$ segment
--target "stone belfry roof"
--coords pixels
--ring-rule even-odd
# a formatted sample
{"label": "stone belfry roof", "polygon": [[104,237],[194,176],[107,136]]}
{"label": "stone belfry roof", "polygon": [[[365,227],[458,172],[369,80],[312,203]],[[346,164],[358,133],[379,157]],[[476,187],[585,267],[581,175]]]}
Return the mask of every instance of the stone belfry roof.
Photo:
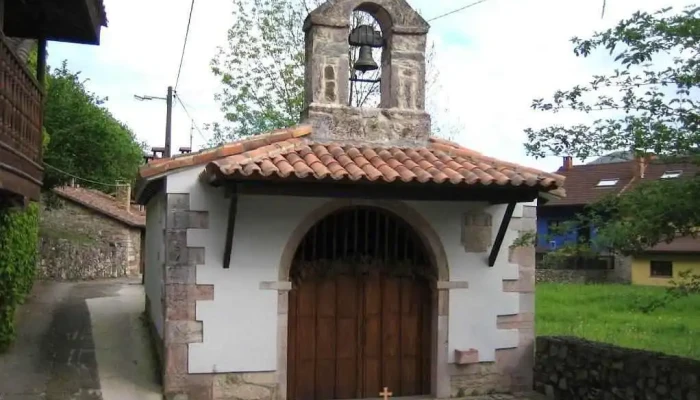
{"label": "stone belfry roof", "polygon": [[[483,187],[521,188],[561,194],[564,177],[489,157],[457,144],[432,137],[431,118],[425,109],[426,48],[429,25],[405,0],[330,0],[309,14],[304,26],[306,41],[304,104],[302,125],[223,145],[210,150],[153,161],[141,169],[141,177],[147,181],[153,181],[182,168],[205,167],[201,177],[209,183],[218,184],[225,180],[311,181],[395,185],[434,185],[470,188]],[[368,12],[375,17],[382,31],[384,44],[381,65],[381,100],[378,108],[358,108],[347,105],[350,71],[348,34],[351,13],[356,10]]]}

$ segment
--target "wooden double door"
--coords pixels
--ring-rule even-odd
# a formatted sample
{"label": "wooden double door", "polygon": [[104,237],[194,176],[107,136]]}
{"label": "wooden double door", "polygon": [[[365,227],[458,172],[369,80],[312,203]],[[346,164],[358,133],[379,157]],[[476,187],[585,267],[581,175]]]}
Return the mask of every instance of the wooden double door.
{"label": "wooden double door", "polygon": [[431,328],[432,300],[431,291],[427,281],[417,278],[393,277],[377,272],[351,276],[346,275],[308,280],[296,285],[289,295],[288,357],[288,400],[320,400],[366,398],[377,398],[385,386],[396,396],[428,395],[431,391]]}

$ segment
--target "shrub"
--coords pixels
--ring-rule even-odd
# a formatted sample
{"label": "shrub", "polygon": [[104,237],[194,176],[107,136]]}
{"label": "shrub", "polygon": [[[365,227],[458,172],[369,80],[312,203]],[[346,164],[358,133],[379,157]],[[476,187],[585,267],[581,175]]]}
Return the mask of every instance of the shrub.
{"label": "shrub", "polygon": [[36,268],[37,256],[39,210],[38,204],[32,204],[24,210],[0,207],[0,351],[6,350],[15,335],[14,319],[16,307],[21,304],[31,289]]}

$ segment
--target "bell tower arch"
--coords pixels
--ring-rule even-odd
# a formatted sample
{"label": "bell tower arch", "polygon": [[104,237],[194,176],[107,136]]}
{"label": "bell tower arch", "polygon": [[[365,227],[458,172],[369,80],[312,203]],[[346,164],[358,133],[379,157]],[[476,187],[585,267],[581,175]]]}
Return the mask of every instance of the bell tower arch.
{"label": "bell tower arch", "polygon": [[[429,25],[405,0],[330,0],[311,12],[305,22],[304,29],[306,37],[305,104],[302,120],[313,124],[316,139],[359,140],[365,142],[392,144],[407,144],[426,141],[429,136],[431,127],[430,116],[425,112],[426,60],[426,48]],[[379,109],[360,109],[347,105],[351,68],[360,66],[351,66],[349,60],[350,45],[362,47],[382,48],[380,87],[381,99]],[[381,30],[373,33],[369,26],[361,30],[350,30],[351,15],[355,11],[362,11],[370,14],[379,24]]]}

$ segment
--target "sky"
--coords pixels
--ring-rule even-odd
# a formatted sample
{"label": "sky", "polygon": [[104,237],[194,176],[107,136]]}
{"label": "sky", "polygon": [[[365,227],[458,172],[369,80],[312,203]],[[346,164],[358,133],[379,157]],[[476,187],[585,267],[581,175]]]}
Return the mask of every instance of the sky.
{"label": "sky", "polygon": [[[601,18],[603,0],[489,0],[458,13],[431,22],[430,41],[435,43],[440,89],[433,100],[441,110],[439,123],[457,128],[453,140],[489,156],[546,170],[556,170],[562,164],[559,156],[536,160],[526,154],[524,144],[527,139],[523,129],[588,121],[597,117],[563,113],[551,114],[531,110],[530,106],[534,98],[548,98],[557,90],[588,82],[594,74],[610,72],[615,66],[605,53],[586,58],[575,57],[570,39],[575,36],[584,38],[609,27],[638,10],[654,11],[667,6],[682,7],[695,0],[608,0],[605,16]],[[108,98],[107,106],[114,115],[133,129],[139,139],[150,146],[164,146],[166,107],[164,100],[138,101],[133,95],[165,97],[169,85],[175,85],[190,8],[191,0],[105,0],[110,27],[102,30],[101,44],[97,47],[51,42],[49,46],[49,65],[56,66],[67,59],[69,69],[80,72],[89,90]],[[209,65],[219,46],[225,46],[228,30],[234,19],[232,0],[200,0],[195,3],[178,93],[201,131],[193,130],[193,146],[196,151],[206,145],[209,134],[204,128],[204,124],[223,120],[223,116],[214,97],[220,86]],[[427,20],[473,2],[475,0],[408,0]],[[175,105],[173,120],[173,150],[189,145],[192,122],[181,106]]]}

